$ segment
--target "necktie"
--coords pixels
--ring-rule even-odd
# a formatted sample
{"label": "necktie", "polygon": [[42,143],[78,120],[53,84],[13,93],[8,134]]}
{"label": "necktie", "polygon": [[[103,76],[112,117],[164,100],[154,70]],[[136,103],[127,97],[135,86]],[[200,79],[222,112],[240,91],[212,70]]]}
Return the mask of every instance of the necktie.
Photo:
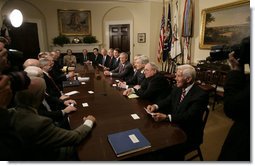
{"label": "necktie", "polygon": [[119,71],[120,74],[122,72],[124,68],[124,64],[121,64]]}
{"label": "necktie", "polygon": [[55,89],[59,95],[59,98],[62,94],[61,91],[57,85],[56,84],[52,77],[47,73],[45,73],[47,77],[48,77],[51,82],[52,85]]}
{"label": "necktie", "polygon": [[52,111],[49,105],[45,99],[42,101],[42,102],[45,107],[46,108],[48,112],[52,112]]}
{"label": "necktie", "polygon": [[105,62],[106,58],[104,56],[103,58],[102,65],[105,65]]}
{"label": "necktie", "polygon": [[185,96],[186,91],[183,89],[182,92],[180,100],[180,104],[182,102]]}

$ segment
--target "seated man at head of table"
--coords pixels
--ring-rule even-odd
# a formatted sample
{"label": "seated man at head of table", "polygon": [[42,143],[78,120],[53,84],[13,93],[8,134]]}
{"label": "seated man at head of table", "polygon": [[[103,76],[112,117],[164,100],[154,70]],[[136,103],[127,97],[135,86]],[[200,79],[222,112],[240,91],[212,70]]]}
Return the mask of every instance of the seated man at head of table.
{"label": "seated man at head of table", "polygon": [[109,71],[104,71],[104,75],[109,76],[116,77],[124,81],[127,81],[132,78],[133,74],[134,73],[132,64],[128,61],[128,54],[124,52],[123,51],[120,55],[120,62],[117,68],[113,70]]}
{"label": "seated man at head of table", "polygon": [[134,88],[130,88],[124,91],[123,94],[123,95],[128,96],[133,93],[134,93],[143,99],[147,99],[152,102],[156,102],[161,100],[165,98],[171,91],[171,89],[170,85],[165,77],[160,73],[156,64],[152,62],[150,62],[146,64],[144,70],[145,79],[142,81],[141,85],[135,86]]}
{"label": "seated man at head of table", "polygon": [[138,55],[140,56],[136,56],[134,64],[135,70],[136,70],[135,73],[131,79],[125,82],[126,81],[121,82],[121,80],[118,84],[118,88],[119,87],[126,89],[133,87],[137,85],[141,85],[142,81],[145,79],[144,70],[145,65],[149,62],[149,58],[147,56],[143,55]]}
{"label": "seated man at head of table", "polygon": [[83,117],[84,122],[81,122],[81,125],[76,128],[72,130],[68,130],[56,127],[51,119],[43,116],[38,115],[37,110],[44,98],[44,94],[46,87],[45,82],[43,78],[35,77],[31,77],[31,82],[28,89],[17,92],[15,96],[15,99],[17,103],[17,107],[9,110],[13,114],[12,124],[11,124],[24,141],[25,148],[24,153],[28,153],[23,160],[50,161],[48,160],[58,161],[69,160],[73,160],[77,159],[76,153],[76,146],[86,137],[93,126],[95,119],[92,115],[88,115],[87,117]]}
{"label": "seated man at head of table", "polygon": [[187,148],[193,145],[199,145],[203,141],[202,118],[204,112],[207,108],[209,98],[207,93],[194,83],[196,74],[195,68],[190,65],[182,65],[177,67],[176,78],[176,86],[172,90],[171,94],[164,99],[152,105],[148,105],[146,109],[150,112],[153,112],[152,118],[156,121],[167,121],[175,123],[179,125],[183,129],[187,136],[187,140],[183,148]]}

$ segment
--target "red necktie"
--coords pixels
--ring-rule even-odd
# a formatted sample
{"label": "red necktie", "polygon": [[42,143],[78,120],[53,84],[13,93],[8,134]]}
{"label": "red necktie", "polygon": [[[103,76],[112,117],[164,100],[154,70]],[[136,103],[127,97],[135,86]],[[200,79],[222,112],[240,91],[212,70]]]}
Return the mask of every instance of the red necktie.
{"label": "red necktie", "polygon": [[185,96],[186,91],[183,89],[182,92],[180,100],[180,104],[182,102]]}

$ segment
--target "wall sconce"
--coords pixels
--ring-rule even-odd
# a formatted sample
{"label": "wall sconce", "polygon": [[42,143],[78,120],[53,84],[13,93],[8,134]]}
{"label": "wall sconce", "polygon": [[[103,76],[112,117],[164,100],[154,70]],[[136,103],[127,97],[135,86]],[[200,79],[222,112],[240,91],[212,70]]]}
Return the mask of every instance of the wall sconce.
{"label": "wall sconce", "polygon": [[11,22],[12,26],[18,28],[16,27],[20,27],[23,22],[23,16],[20,10],[16,9],[14,9],[10,14],[9,18]]}

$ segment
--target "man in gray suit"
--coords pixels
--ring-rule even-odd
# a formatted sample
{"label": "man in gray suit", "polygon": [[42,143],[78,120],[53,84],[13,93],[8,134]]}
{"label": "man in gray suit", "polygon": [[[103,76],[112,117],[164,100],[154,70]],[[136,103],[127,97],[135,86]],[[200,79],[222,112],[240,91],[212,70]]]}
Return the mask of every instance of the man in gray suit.
{"label": "man in gray suit", "polygon": [[120,62],[117,68],[113,70],[109,71],[104,71],[104,75],[109,76],[120,78],[121,80],[126,81],[130,80],[133,76],[133,72],[134,73],[132,64],[128,61],[128,54],[124,52],[123,51],[120,55]]}
{"label": "man in gray suit", "polygon": [[31,77],[31,83],[27,89],[22,91],[17,92],[15,96],[15,100],[17,103],[17,107],[13,109],[10,109],[10,111],[13,115],[12,125],[14,128],[24,141],[25,148],[23,153],[26,153],[24,160],[75,160],[77,159],[75,147],[87,136],[89,132],[92,128],[95,122],[95,118],[90,115],[86,117],[83,117],[84,123],[72,130],[68,130],[56,127],[51,119],[43,116],[38,115],[37,110],[41,103],[44,98],[44,94],[46,87],[45,82],[42,78],[36,77]]}

